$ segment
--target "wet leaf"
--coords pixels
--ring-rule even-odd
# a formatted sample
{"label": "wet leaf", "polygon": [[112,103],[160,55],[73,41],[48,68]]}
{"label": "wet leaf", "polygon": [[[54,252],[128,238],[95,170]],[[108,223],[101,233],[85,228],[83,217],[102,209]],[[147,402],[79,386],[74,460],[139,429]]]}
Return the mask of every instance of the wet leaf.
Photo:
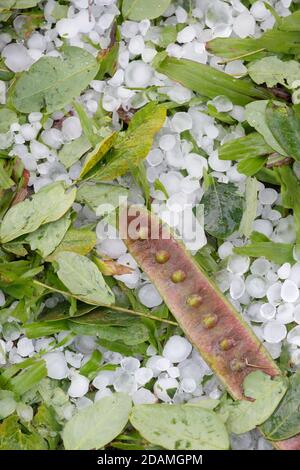
{"label": "wet leaf", "polygon": [[83,135],[78,139],[65,143],[61,149],[58,153],[58,157],[61,162],[68,169],[81,158],[84,154],[90,150],[91,145],[87,138]]}
{"label": "wet leaf", "polygon": [[78,412],[69,420],[64,428],[62,435],[65,449],[68,450],[79,450],[100,449],[113,440],[123,429],[127,423],[131,407],[131,400],[129,396],[121,393],[114,393],[112,396],[105,397],[91,405]]}
{"label": "wet leaf", "polygon": [[259,156],[267,155],[273,152],[273,150],[266,142],[262,136],[258,133],[253,132],[244,137],[239,138],[228,142],[222,145],[219,149],[219,158],[222,160],[241,160],[247,158],[251,158]]}
{"label": "wet leaf", "polygon": [[299,80],[300,72],[300,64],[294,60],[284,61],[280,59],[276,56],[269,56],[252,63],[248,66],[248,72],[253,81],[259,84],[265,83],[269,87],[273,87],[280,84],[289,88],[293,88],[293,81]]}
{"label": "wet leaf", "polygon": [[128,194],[128,190],[120,186],[102,183],[98,183],[94,184],[85,184],[79,187],[76,200],[81,203],[85,203],[99,216],[101,216],[112,211],[117,208],[122,200],[124,201]]}
{"label": "wet leaf", "polygon": [[56,221],[42,226],[34,232],[30,234],[26,237],[26,242],[30,244],[31,250],[37,250],[42,257],[45,258],[51,253],[55,250],[55,249],[60,243],[64,237],[71,223],[70,215],[68,213],[67,215]]}
{"label": "wet leaf", "polygon": [[237,189],[234,184],[230,183],[226,184],[220,183],[213,181],[204,195],[201,201],[204,206],[204,226],[206,231],[214,237],[223,239],[232,234],[238,228],[242,218],[243,212],[243,197],[239,195]]}
{"label": "wet leaf", "polygon": [[169,450],[226,450],[229,446],[229,438],[225,426],[216,414],[212,411],[199,406],[156,404],[154,405],[139,405],[134,407],[131,414],[130,419],[131,424],[135,427],[144,438],[153,444],[161,446]]}
{"label": "wet leaf", "polygon": [[160,16],[166,11],[170,4],[172,0],[123,0],[122,5],[122,13],[124,17],[135,21],[139,21],[145,19],[154,19]]}
{"label": "wet leaf", "polygon": [[283,377],[278,376],[272,379],[270,376],[260,371],[256,371],[249,374],[244,381],[244,391],[246,397],[254,399],[254,401],[248,401],[244,400],[233,402],[230,406],[230,413],[226,424],[230,432],[237,434],[241,434],[251,430],[268,419],[274,411],[282,399],[287,389],[287,380]]}
{"label": "wet leaf", "polygon": [[287,439],[299,433],[300,431],[300,416],[299,412],[300,406],[300,373],[298,370],[290,379],[290,385],[288,390],[278,407],[266,422],[265,421],[261,429],[267,439],[276,441]]}
{"label": "wet leaf", "polygon": [[40,436],[38,432],[28,432],[28,430],[19,423],[19,419],[16,415],[12,415],[4,420],[0,425],[0,450],[47,450],[48,448],[46,441]]}
{"label": "wet leaf", "polygon": [[260,241],[258,242],[253,242],[247,245],[240,247],[234,248],[234,253],[238,254],[257,258],[264,257],[277,264],[281,265],[287,262],[294,264],[293,251],[293,244],[276,243],[271,241]]}
{"label": "wet leaf", "polygon": [[96,303],[108,305],[114,303],[114,295],[105,282],[102,275],[95,264],[86,257],[70,252],[60,252],[55,258],[55,260],[58,264],[57,274],[59,278],[72,294],[79,296],[85,303]]}
{"label": "wet leaf", "polygon": [[62,241],[51,255],[47,257],[47,261],[53,261],[59,253],[64,252],[72,252],[76,253],[80,255],[86,255],[93,249],[96,244],[96,236],[95,232],[88,227],[75,228],[71,227],[67,232]]}
{"label": "wet leaf", "polygon": [[10,208],[3,218],[0,229],[0,236],[2,243],[4,243],[15,239],[22,235],[33,232],[43,225],[57,220],[64,215],[74,202],[76,194],[76,188],[66,192],[62,182],[56,182],[43,188],[37,193],[32,196],[31,200],[28,199]]}
{"label": "wet leaf", "polygon": [[[111,148],[116,140],[117,135],[116,131],[103,139],[97,145],[87,156],[80,174],[80,178],[88,177],[91,171],[102,159]],[[91,173],[92,177],[94,175]]]}
{"label": "wet leaf", "polygon": [[95,76],[98,70],[98,64],[95,58],[88,52],[82,48],[70,46],[64,46],[62,53],[62,57],[43,57],[33,64],[28,71],[22,73],[16,84],[14,91],[13,102],[17,110],[24,113],[28,113],[44,109],[49,113],[59,110],[68,104],[84,90]]}

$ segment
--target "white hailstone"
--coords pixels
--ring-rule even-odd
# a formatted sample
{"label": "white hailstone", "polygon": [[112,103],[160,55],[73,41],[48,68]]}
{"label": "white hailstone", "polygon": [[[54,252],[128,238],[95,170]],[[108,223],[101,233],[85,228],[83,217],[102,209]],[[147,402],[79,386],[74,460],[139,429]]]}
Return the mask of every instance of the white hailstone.
{"label": "white hailstone", "polygon": [[297,263],[292,266],[291,271],[289,277],[289,279],[293,281],[297,286],[298,287],[300,287],[300,263]]}
{"label": "white hailstone", "polygon": [[134,55],[141,55],[145,47],[145,45],[143,37],[140,35],[138,35],[130,39],[128,46],[129,52]]}
{"label": "white hailstone", "polygon": [[79,353],[71,352],[73,351],[66,350],[65,352],[65,356],[67,363],[76,368],[80,368],[83,357],[83,354]]}
{"label": "white hailstone", "polygon": [[151,345],[150,344],[147,348],[146,353],[147,356],[152,356],[156,355],[157,352],[155,348]]}
{"label": "white hailstone", "polygon": [[240,275],[245,273],[249,270],[250,260],[247,256],[243,256],[234,254],[229,257],[227,265],[227,268],[231,273]]}
{"label": "white hailstone", "polygon": [[156,56],[157,52],[154,48],[146,47],[145,47],[142,52],[142,60],[146,63],[151,63],[155,56]]}
{"label": "white hailstone", "polygon": [[225,65],[225,70],[224,68],[225,73],[236,76],[237,77],[244,75],[247,73],[247,69],[241,60],[234,60]]}
{"label": "white hailstone", "polygon": [[254,2],[250,9],[251,14],[253,15],[256,20],[261,21],[265,19],[266,17],[270,15],[270,14],[263,1],[258,1]]}
{"label": "white hailstone", "polygon": [[163,155],[161,150],[159,149],[154,149],[149,152],[147,157],[146,159],[148,163],[151,167],[155,167],[161,164],[163,160]]}
{"label": "white hailstone", "polygon": [[80,161],[78,161],[69,168],[69,177],[73,180],[75,180],[79,178],[81,171],[82,166]]}
{"label": "white hailstone", "polygon": [[287,336],[287,340],[290,344],[295,345],[299,347],[300,345],[300,326],[297,326],[290,330]]}
{"label": "white hailstone", "polygon": [[171,150],[166,152],[166,161],[168,165],[177,169],[181,169],[185,168],[185,160],[180,146],[176,145],[176,147]]}
{"label": "white hailstone", "polygon": [[171,196],[167,201],[166,205],[168,210],[172,212],[178,213],[183,211],[184,210],[187,203],[188,203],[188,199],[186,194],[180,192]]}
{"label": "white hailstone", "polygon": [[226,241],[219,246],[218,250],[218,254],[220,258],[220,259],[224,259],[233,254],[233,246],[231,242]]}
{"label": "white hailstone", "polygon": [[251,273],[254,274],[258,275],[263,276],[270,270],[270,263],[267,259],[261,258],[257,258],[252,264],[250,268]]}
{"label": "white hailstone", "polygon": [[22,124],[20,128],[20,132],[22,135],[25,141],[31,141],[35,139],[38,133],[34,126],[30,124]]}
{"label": "white hailstone", "polygon": [[187,194],[191,194],[200,189],[200,184],[198,180],[197,179],[190,176],[187,176],[183,178],[180,183],[180,188],[183,193]]}
{"label": "white hailstone", "polygon": [[181,30],[177,35],[177,42],[180,43],[188,43],[194,40],[196,36],[196,31],[194,27],[192,26],[187,26]]}
{"label": "white hailstone", "polygon": [[281,289],[281,298],[286,302],[296,302],[299,297],[299,290],[296,284],[292,281],[288,279],[283,282]]}
{"label": "white hailstone", "polygon": [[294,305],[290,303],[286,303],[281,305],[280,305],[277,310],[276,320],[280,322],[280,323],[287,324],[292,323],[294,318]]}
{"label": "white hailstone", "polygon": [[241,107],[243,106],[234,105],[232,110],[230,113],[230,114],[233,118],[239,122],[243,122],[245,119],[245,108]]}
{"label": "white hailstone", "polygon": [[188,172],[191,177],[199,178],[200,179],[203,175],[204,169],[207,169],[208,165],[207,164],[207,160],[202,156],[198,154],[194,153],[189,153],[185,158],[185,163],[187,172]]}
{"label": "white hailstone", "polygon": [[185,23],[187,19],[188,15],[187,11],[185,9],[180,6],[178,6],[175,11],[175,12],[177,23]]}
{"label": "white hailstone", "polygon": [[259,322],[259,323],[263,322],[263,319],[260,312],[262,304],[261,302],[251,302],[247,309],[247,315],[251,321],[255,322]]}
{"label": "white hailstone", "polygon": [[213,151],[210,155],[208,159],[208,163],[211,168],[216,171],[220,172],[224,172],[228,171],[231,166],[232,162],[229,160],[223,160],[219,159],[217,151]]}
{"label": "white hailstone", "polygon": [[181,388],[184,392],[188,393],[192,393],[196,390],[197,386],[197,385],[194,379],[192,378],[184,378],[181,382]]}
{"label": "white hailstone", "polygon": [[103,371],[99,372],[97,376],[94,379],[92,383],[92,385],[96,388],[100,390],[105,388],[110,385],[112,385],[115,375],[115,371],[111,371],[107,370],[109,371]]}
{"label": "white hailstone", "polygon": [[149,85],[153,75],[153,71],[150,65],[146,64],[140,60],[136,60],[131,62],[128,66],[125,71],[125,82],[128,87],[133,88],[144,88]]}
{"label": "white hailstone", "polygon": [[82,375],[75,373],[71,379],[71,384],[67,392],[70,397],[75,398],[80,398],[84,396],[88,391],[89,387],[89,382],[88,378]]}
{"label": "white hailstone", "polygon": [[[122,69],[118,69],[113,76],[108,82],[109,85],[115,87],[120,87],[124,80],[124,72]],[[121,90],[127,92],[127,90],[123,88]]]}
{"label": "white hailstone", "polygon": [[260,219],[258,219],[254,221],[252,226],[253,230],[263,234],[269,238],[272,234],[273,230],[273,226],[271,222],[268,220]]}
{"label": "white hailstone", "polygon": [[69,39],[73,38],[78,35],[79,29],[79,22],[74,19],[67,18],[63,18],[63,19],[58,20],[55,27],[59,36]]}
{"label": "white hailstone", "polygon": [[230,284],[230,294],[233,300],[234,299],[238,299],[242,297],[245,291],[245,284],[243,278],[237,276],[233,278]]}
{"label": "white hailstone", "polygon": [[121,371],[123,372],[118,373],[113,382],[113,386],[116,392],[119,392],[131,394],[134,393],[137,389],[137,384],[134,376],[133,375],[128,373],[129,372]]}
{"label": "white hailstone", "polygon": [[132,400],[135,406],[136,405],[149,404],[153,404],[157,402],[157,399],[155,395],[149,390],[142,387],[139,390],[135,391],[132,395]]}
{"label": "white hailstone", "polygon": [[169,171],[171,172],[161,174],[159,178],[161,182],[164,186],[169,196],[178,192],[179,192],[180,188],[180,183],[183,178],[183,177],[179,172],[173,171]]}
{"label": "white hailstone", "polygon": [[279,278],[277,273],[270,269],[266,274],[265,276],[268,282],[269,281],[271,283],[275,283]]}
{"label": "white hailstone", "polygon": [[69,141],[74,140],[78,138],[82,135],[82,129],[80,121],[78,117],[72,116],[63,120],[62,127],[62,133],[65,140]]}
{"label": "white hailstone", "polygon": [[276,282],[270,286],[267,290],[267,291],[266,295],[269,302],[270,303],[275,306],[280,304],[282,298],[281,297],[281,291],[282,285],[280,282]]}
{"label": "white hailstone", "polygon": [[141,367],[134,372],[136,382],[140,385],[144,385],[150,381],[153,377],[153,372],[151,368],[145,367]]}
{"label": "white hailstone", "polygon": [[3,307],[4,306],[6,302],[5,295],[1,289],[0,292],[0,307]]}
{"label": "white hailstone", "polygon": [[171,121],[172,127],[174,131],[179,133],[192,129],[192,118],[188,113],[184,112],[176,112]]}
{"label": "white hailstone", "polygon": [[210,104],[214,106],[218,112],[228,112],[232,110],[233,109],[233,105],[229,98],[223,95],[219,95],[212,100],[207,103]]}
{"label": "white hailstone", "polygon": [[115,111],[119,108],[121,104],[121,100],[111,95],[107,94],[106,93],[103,97],[102,104],[103,107],[106,111],[111,112]]}
{"label": "white hailstone", "polygon": [[114,19],[114,15],[110,13],[105,13],[98,19],[97,23],[103,31],[109,28],[111,26]]}
{"label": "white hailstone", "polygon": [[122,240],[118,239],[106,239],[101,242],[101,243],[98,248],[98,251],[113,259],[117,259],[118,258],[122,255],[126,253],[127,249],[126,246]]}
{"label": "white hailstone", "polygon": [[219,130],[216,126],[212,124],[209,124],[204,126],[205,134],[211,139],[215,139],[217,138],[219,134]]}
{"label": "white hailstone", "polygon": [[44,355],[43,358],[45,360],[46,364],[47,372],[47,376],[51,378],[60,380],[66,378],[68,375],[69,370],[68,369],[66,360],[64,354],[61,352],[49,352]]}
{"label": "white hailstone", "polygon": [[178,367],[173,366],[171,367],[167,370],[168,375],[172,378],[178,378],[180,375],[180,371]]}
{"label": "white hailstone", "polygon": [[140,362],[137,358],[131,357],[126,357],[120,362],[121,368],[130,373],[133,373],[138,370],[140,366]]}
{"label": "white hailstone", "polygon": [[271,188],[263,188],[259,193],[259,200],[262,204],[271,205],[275,203],[277,199],[278,195],[277,191]]}
{"label": "white hailstone", "polygon": [[0,104],[5,104],[6,102],[6,85],[4,81],[0,81]]}
{"label": "white hailstone", "polygon": [[163,372],[168,370],[171,366],[172,365],[169,359],[162,357],[163,358],[159,358],[156,363],[156,367],[159,371]]}
{"label": "white hailstone", "polygon": [[300,364],[300,349],[295,349],[297,350],[293,350],[291,354],[291,360],[292,364],[297,365],[295,366],[299,366]]}
{"label": "white hailstone", "polygon": [[35,351],[38,352],[45,351],[45,352],[50,350],[51,349],[51,345],[53,342],[53,338],[40,338],[35,341]]}
{"label": "white hailstone", "polygon": [[6,344],[1,338],[0,340],[0,365],[5,365],[6,363]]}
{"label": "white hailstone", "polygon": [[[164,402],[169,402],[171,401],[173,396],[174,396],[174,389],[177,390],[178,388],[178,383],[176,379],[170,378],[159,378],[154,385],[153,390],[157,398]],[[170,396],[168,393],[169,390]]]}
{"label": "white hailstone", "polygon": [[32,64],[33,60],[28,53],[28,50],[21,44],[13,43],[8,45],[3,49],[2,53],[2,57],[4,60],[5,64],[8,68],[14,72],[21,72],[28,69]]}
{"label": "white hailstone", "polygon": [[63,142],[63,137],[62,133],[59,129],[53,128],[45,130],[41,133],[41,138],[44,143],[50,147],[55,149],[59,149],[62,146]]}
{"label": "white hailstone", "polygon": [[177,44],[172,43],[167,46],[166,51],[167,52],[169,56],[174,57],[179,59],[182,58],[183,54],[183,48]]}
{"label": "white hailstone", "polygon": [[32,155],[35,159],[44,159],[49,157],[49,152],[50,152],[48,147],[42,143],[39,142],[35,140],[32,140],[30,143],[30,151]]}
{"label": "white hailstone", "polygon": [[187,339],[178,335],[173,335],[175,336],[170,337],[165,345],[162,353],[164,357],[168,359],[173,363],[178,363],[184,361],[190,354],[192,350],[192,346]]}
{"label": "white hailstone", "polygon": [[257,298],[261,298],[265,297],[267,290],[267,285],[264,279],[255,275],[249,275],[246,280],[245,283],[246,290],[248,294],[252,297]]}
{"label": "white hailstone", "polygon": [[274,318],[276,313],[276,309],[275,306],[269,303],[265,303],[261,305],[260,309],[260,313],[263,319],[266,320],[270,320]]}
{"label": "white hailstone", "polygon": [[272,240],[276,242],[285,243],[294,243],[296,239],[296,235],[294,221],[293,216],[289,216],[287,217],[279,220],[273,234]]}
{"label": "white hailstone", "polygon": [[263,328],[263,337],[267,343],[278,343],[282,341],[286,336],[287,335],[287,331],[286,326],[282,324],[275,320],[271,320],[266,323]]}
{"label": "white hailstone", "polygon": [[158,361],[163,357],[158,355],[154,354],[156,355],[152,355],[147,361],[146,366],[147,368],[152,370],[154,378],[155,377],[157,377],[161,372],[161,370],[157,368],[157,365]]}
{"label": "white hailstone", "polygon": [[162,150],[166,151],[170,151],[171,150],[175,147],[176,143],[176,139],[175,135],[171,134],[166,134],[162,136],[161,136],[159,140],[159,146]]}
{"label": "white hailstone", "polygon": [[146,307],[151,308],[158,306],[162,303],[162,299],[159,293],[154,285],[150,284],[146,284],[140,288],[138,292],[138,297],[141,303],[146,306]]}
{"label": "white hailstone", "polygon": [[18,415],[21,419],[21,420],[29,422],[33,419],[33,408],[30,406],[19,402],[17,405],[16,410]]}
{"label": "white hailstone", "polygon": [[233,24],[233,30],[237,36],[241,38],[245,38],[248,36],[254,35],[255,31],[255,26],[256,26],[254,17],[247,11],[244,11],[234,19]]}
{"label": "white hailstone", "polygon": [[290,263],[284,263],[278,270],[277,272],[280,279],[287,279],[289,276],[291,272],[291,267]]}
{"label": "white hailstone", "polygon": [[17,348],[17,352],[20,356],[25,357],[29,356],[30,355],[34,352],[34,346],[32,340],[25,337],[23,338],[21,338],[18,342]]}
{"label": "white hailstone", "polygon": [[34,32],[27,41],[27,44],[28,48],[33,49],[37,49],[43,51],[46,49],[47,45],[47,41],[45,37],[41,34],[37,32]]}
{"label": "white hailstone", "polygon": [[89,406],[93,404],[93,401],[90,399],[86,397],[80,397],[76,402],[76,406],[78,410],[81,410],[88,407]]}
{"label": "white hailstone", "polygon": [[282,347],[282,343],[280,342],[276,343],[272,343],[264,342],[264,346],[268,351],[273,359],[276,359],[280,357]]}
{"label": "white hailstone", "polygon": [[94,400],[96,402],[100,400],[105,397],[111,396],[113,394],[112,391],[108,388],[104,388],[102,389],[97,391],[95,395]]}
{"label": "white hailstone", "polygon": [[31,123],[35,123],[41,121],[42,117],[43,119],[43,114],[39,112],[32,112],[30,113],[29,113],[28,117],[28,121]]}
{"label": "white hailstone", "polygon": [[300,324],[300,304],[296,305],[296,306],[294,310],[294,321],[299,324]]}
{"label": "white hailstone", "polygon": [[76,21],[78,29],[78,32],[87,34],[87,33],[91,32],[95,25],[95,19],[91,13],[87,10],[82,10],[77,14],[75,15],[74,20]]}
{"label": "white hailstone", "polygon": [[81,336],[77,336],[75,340],[75,348],[80,352],[83,354],[89,354],[93,352],[96,348],[96,345],[95,338],[91,336],[87,336],[83,335]]}
{"label": "white hailstone", "polygon": [[250,432],[249,432],[237,435],[235,434],[231,434],[230,438],[231,442],[231,449],[234,450],[254,450],[255,443]]}

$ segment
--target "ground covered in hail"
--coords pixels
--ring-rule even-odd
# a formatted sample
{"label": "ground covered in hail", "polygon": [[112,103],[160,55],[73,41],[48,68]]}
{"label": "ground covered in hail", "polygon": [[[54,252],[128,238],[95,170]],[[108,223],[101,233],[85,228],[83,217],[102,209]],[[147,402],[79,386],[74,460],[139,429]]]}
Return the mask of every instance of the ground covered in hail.
{"label": "ground covered in hail", "polygon": [[[300,66],[299,62],[300,2],[288,0],[122,0],[0,0],[0,449],[252,449],[267,450],[300,432]],[[184,335],[173,299],[162,293],[160,277],[170,254],[162,250],[156,253],[157,275],[131,254],[130,244],[120,238],[117,220],[123,201],[148,208],[166,224],[185,247],[184,255],[219,287],[211,288],[223,306],[232,304],[242,332],[253,330],[258,346],[278,375],[273,379],[252,360],[240,385],[247,400],[232,400],[229,387],[202,343],[193,343],[191,334]],[[186,274],[179,265],[171,277],[178,293],[184,286]],[[219,345],[225,356],[235,344],[226,337]],[[231,373],[244,374],[241,359],[231,363]],[[209,311],[203,327],[214,328],[215,316]],[[200,296],[188,296],[188,308],[198,307]],[[225,335],[236,335],[235,326],[228,326]],[[239,344],[240,350],[246,350],[249,344]]]}

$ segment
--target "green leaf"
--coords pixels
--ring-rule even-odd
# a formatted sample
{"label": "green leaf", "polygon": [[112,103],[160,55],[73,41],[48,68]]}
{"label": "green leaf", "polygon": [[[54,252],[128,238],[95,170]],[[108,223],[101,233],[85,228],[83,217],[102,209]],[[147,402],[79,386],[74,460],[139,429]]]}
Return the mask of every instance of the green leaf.
{"label": "green leaf", "polygon": [[94,311],[86,315],[70,319],[70,329],[80,335],[95,335],[101,339],[114,342],[118,341],[123,344],[130,346],[137,345],[146,342],[149,338],[149,332],[147,327],[137,318],[123,314],[124,318],[120,318],[120,314],[113,312]]}
{"label": "green leaf", "polygon": [[280,243],[276,243],[271,241],[260,241],[251,243],[245,246],[239,247],[234,248],[234,253],[238,254],[257,258],[264,257],[277,264],[281,265],[285,263],[285,262],[294,263],[293,252],[293,245],[289,244]]}
{"label": "green leaf", "polygon": [[260,156],[262,157],[252,157],[244,159],[239,162],[237,166],[237,170],[241,173],[247,176],[252,176],[254,175],[263,167],[267,160],[267,157],[266,157]]}
{"label": "green leaf", "polygon": [[81,450],[100,449],[113,440],[123,429],[127,423],[131,407],[131,400],[129,396],[121,393],[114,393],[112,396],[105,397],[75,414],[67,423],[62,434],[64,446],[66,450]]}
{"label": "green leaf", "polygon": [[118,207],[119,207],[122,198],[124,203],[124,199],[127,198],[128,193],[127,189],[120,186],[102,183],[91,184],[85,184],[79,187],[77,194],[76,200],[81,203],[87,204],[98,216],[101,216],[112,211]]}
{"label": "green leaf", "polygon": [[93,173],[91,172],[94,168],[103,158],[112,147],[117,137],[117,133],[113,131],[113,133],[109,135],[100,141],[92,151],[88,154],[86,158],[80,174],[80,178],[86,177],[88,178],[90,173],[93,177]]}
{"label": "green leaf", "polygon": [[88,227],[75,228],[71,227],[67,232],[65,236],[62,241],[51,255],[47,257],[47,261],[53,261],[59,253],[64,252],[72,252],[76,253],[80,255],[87,255],[95,246],[97,241],[95,232]]}
{"label": "green leaf", "polygon": [[295,31],[299,32],[300,30],[300,11],[295,11],[294,13],[286,17],[281,18],[279,26],[279,29],[283,31]]}
{"label": "green leaf", "polygon": [[245,195],[245,208],[239,229],[239,233],[243,236],[243,235],[248,238],[252,232],[253,223],[256,217],[257,209],[257,204],[258,182],[256,178],[247,178],[246,184]]}
{"label": "green leaf", "polygon": [[225,73],[203,64],[186,59],[176,59],[172,57],[168,57],[158,64],[158,71],[166,75],[173,80],[180,83],[184,86],[206,97],[213,98],[220,95],[226,95],[234,104],[241,105],[245,105],[255,99],[267,99],[271,96],[268,91],[258,87],[248,81],[241,79],[236,79]]}
{"label": "green leaf", "polygon": [[274,137],[267,123],[266,116],[266,111],[268,104],[268,100],[261,100],[250,103],[246,106],[245,117],[248,122],[255,130],[261,134],[266,142],[271,148],[277,152],[282,155],[286,155],[286,152],[282,148]]}
{"label": "green leaf", "polygon": [[102,367],[101,362],[102,364],[102,359],[103,355],[102,354],[99,350],[94,350],[89,359],[80,369],[79,373],[84,376],[86,376],[89,380],[93,380]]}
{"label": "green leaf", "polygon": [[107,159],[107,163],[96,172],[93,176],[95,179],[105,181],[114,179],[126,173],[130,168],[139,164],[147,155],[151,149],[155,135],[160,130],[164,123],[166,118],[166,109],[157,105],[153,102],[148,104],[137,112],[133,117],[127,130],[123,135],[119,135],[113,147],[108,154]]}
{"label": "green leaf", "polygon": [[72,294],[80,296],[81,300],[87,303],[92,303],[109,305],[115,302],[114,295],[105,282],[102,275],[95,264],[86,257],[70,252],[61,252],[55,258],[59,267],[57,273],[59,278]]}
{"label": "green leaf", "polygon": [[288,32],[277,30],[269,30],[259,38],[247,38],[243,39],[229,38],[217,38],[210,41],[206,44],[207,50],[215,55],[231,59],[243,57],[246,60],[255,60],[262,57],[268,52],[287,54],[298,54],[300,50],[299,40],[299,36],[297,32]]}
{"label": "green leaf", "polygon": [[28,71],[22,73],[15,86],[13,98],[13,103],[17,110],[24,113],[28,113],[45,109],[48,114],[58,110],[68,104],[84,90],[95,76],[98,70],[98,64],[95,58],[88,52],[82,48],[70,46],[65,46],[62,51],[62,57],[43,57],[33,64]]}
{"label": "green leaf", "polygon": [[[14,394],[11,391],[7,390],[0,390],[0,420],[2,420],[6,418],[13,413],[16,409],[17,404],[14,398]],[[1,439],[1,434],[0,437]]]}
{"label": "green leaf", "polygon": [[297,61],[293,60],[285,61],[280,60],[277,56],[269,56],[252,63],[248,66],[248,72],[253,81],[259,84],[265,83],[269,87],[273,87],[280,84],[289,88],[293,88],[293,81],[299,80],[300,72],[300,65]]}
{"label": "green leaf", "polygon": [[9,131],[10,129],[11,124],[18,122],[18,118],[16,114],[13,110],[6,108],[1,108],[0,111],[0,133],[5,133]]}
{"label": "green leaf", "polygon": [[19,419],[16,415],[12,415],[4,420],[0,425],[0,450],[47,450],[48,448],[46,441],[40,436],[38,432],[31,432],[19,423]]}
{"label": "green leaf", "polygon": [[35,6],[39,3],[39,0],[0,0],[0,8],[7,9],[13,8],[16,9],[22,9],[31,8]]}
{"label": "green leaf", "polygon": [[253,132],[244,137],[239,138],[228,142],[222,145],[219,149],[219,158],[222,160],[240,160],[248,158],[255,158],[258,156],[263,156],[273,152],[273,150],[266,142],[262,136],[258,133]]}
{"label": "green leaf", "polygon": [[12,187],[15,183],[14,182],[10,177],[9,172],[8,174],[7,170],[4,165],[4,161],[2,160],[0,160],[0,188],[4,189],[8,189]]}
{"label": "green leaf", "polygon": [[226,423],[229,431],[237,434],[241,434],[249,431],[261,424],[269,418],[280,402],[287,390],[287,380],[283,377],[278,376],[272,379],[270,376],[260,371],[255,371],[246,376],[244,383],[244,392],[246,397],[254,399],[256,401],[250,401],[242,400],[232,403],[229,408],[230,412],[229,417]]}
{"label": "green leaf", "polygon": [[74,105],[74,107],[77,113],[80,120],[84,135],[88,140],[90,142],[91,146],[93,146],[97,145],[99,141],[99,137],[95,131],[94,130],[94,125],[93,127],[94,121],[87,114],[83,106],[77,102],[75,100]]}
{"label": "green leaf", "polygon": [[278,105],[273,102],[270,102],[266,110],[266,117],[267,123],[274,137],[282,148],[283,148],[287,155],[299,161],[300,161],[300,119],[299,117],[293,108],[283,104]]}
{"label": "green leaf", "polygon": [[83,135],[77,139],[70,142],[65,143],[61,149],[58,153],[58,157],[61,162],[68,169],[82,157],[86,152],[90,150],[91,145],[87,138]]}
{"label": "green leaf", "polygon": [[58,220],[48,224],[42,226],[34,232],[29,234],[26,238],[26,242],[30,244],[31,250],[37,250],[42,257],[45,258],[51,253],[55,250],[55,249],[60,243],[64,237],[71,223],[70,214],[66,214],[65,216]]}
{"label": "green leaf", "polygon": [[55,450],[58,443],[60,439],[60,435],[61,425],[58,423],[56,414],[54,410],[51,406],[47,406],[44,402],[38,408],[37,412],[33,419],[33,424],[38,433],[45,439],[47,440],[50,450]]}
{"label": "green leaf", "polygon": [[122,5],[122,15],[126,18],[136,21],[140,21],[144,19],[154,19],[160,16],[166,11],[170,4],[172,0],[123,0]]}
{"label": "green leaf", "polygon": [[131,423],[145,439],[155,445],[159,445],[169,450],[224,450],[229,448],[229,438],[225,426],[219,418],[214,412],[199,406],[159,404],[153,405],[139,405],[134,407],[130,419]]}
{"label": "green leaf", "polygon": [[281,193],[282,203],[283,207],[293,210],[294,220],[297,238],[297,242],[300,243],[300,182],[293,171],[291,167],[285,166],[281,166],[283,167],[274,168],[281,185]]}
{"label": "green leaf", "polygon": [[201,203],[204,204],[204,227],[207,232],[214,237],[224,239],[233,233],[239,227],[243,213],[243,197],[239,195],[236,186],[231,183],[225,184],[216,182],[214,179],[202,198]]}
{"label": "green leaf", "polygon": [[8,388],[13,391],[19,395],[22,395],[37,385],[41,380],[47,376],[47,370],[46,366],[45,361],[41,359],[42,360],[37,360],[31,365],[23,370],[10,380]]}
{"label": "green leaf", "polygon": [[75,200],[76,192],[75,188],[67,192],[65,191],[63,182],[56,182],[43,188],[30,199],[28,199],[10,208],[3,218],[0,229],[0,237],[2,243],[10,241],[22,235],[33,232],[43,225],[57,220],[63,216],[71,206]]}
{"label": "green leaf", "polygon": [[300,371],[298,371],[290,378],[290,385],[288,390],[278,407],[266,422],[265,421],[261,429],[267,439],[276,441],[288,439],[300,432],[300,417],[299,413],[300,405]]}

